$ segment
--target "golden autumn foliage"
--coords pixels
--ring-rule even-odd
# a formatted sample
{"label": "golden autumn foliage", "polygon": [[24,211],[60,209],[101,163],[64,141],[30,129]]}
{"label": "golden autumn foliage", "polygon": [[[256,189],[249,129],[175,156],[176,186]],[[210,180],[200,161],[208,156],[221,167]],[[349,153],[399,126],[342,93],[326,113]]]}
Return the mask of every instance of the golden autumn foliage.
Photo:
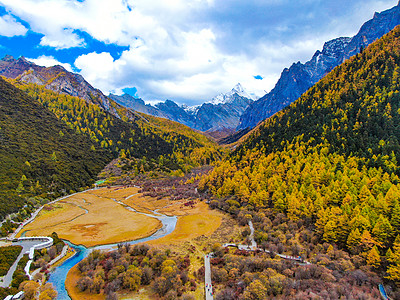
{"label": "golden autumn foliage", "polygon": [[273,209],[277,213],[284,213],[291,221],[304,220],[312,226],[321,241],[335,244],[365,259],[367,264],[378,269],[385,254],[391,247],[388,272],[390,279],[400,282],[400,272],[395,258],[400,249],[394,240],[400,231],[400,125],[400,26],[354,57],[349,59],[330,73],[290,106],[263,122],[248,137],[229,157],[216,166],[212,172],[201,179],[200,188],[208,191],[221,199],[234,199],[249,210]]}

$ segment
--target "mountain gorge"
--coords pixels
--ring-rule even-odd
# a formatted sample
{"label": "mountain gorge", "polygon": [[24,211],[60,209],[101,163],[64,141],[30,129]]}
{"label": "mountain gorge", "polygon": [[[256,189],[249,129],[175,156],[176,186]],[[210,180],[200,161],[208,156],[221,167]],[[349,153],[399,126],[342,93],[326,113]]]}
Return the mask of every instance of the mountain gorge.
{"label": "mountain gorge", "polygon": [[197,130],[210,133],[212,135],[221,136],[225,136],[233,131],[238,126],[240,117],[247,108],[253,101],[251,96],[245,91],[241,84],[237,84],[231,91],[225,94],[221,94],[217,96],[210,101],[194,107],[180,106],[173,101],[169,100],[159,103],[154,106],[146,105],[142,99],[138,99],[126,94],[122,96],[110,95],[110,97],[117,102],[136,111],[149,114],[155,116],[166,118],[183,124]]}
{"label": "mountain gorge", "polygon": [[314,55],[311,60],[303,64],[299,62],[295,63],[289,68],[284,69],[280,78],[273,89],[267,94],[256,101],[249,106],[240,118],[240,122],[237,128],[238,130],[255,127],[259,122],[273,115],[300,97],[305,92],[334,68],[339,65],[346,59],[358,53],[367,46],[400,24],[400,4],[393,8],[381,13],[376,13],[372,19],[364,24],[356,35],[351,38],[338,38],[325,43],[322,51],[317,51]]}
{"label": "mountain gorge", "polygon": [[79,75],[71,73],[58,66],[47,68],[38,66],[20,57],[17,61],[9,56],[0,61],[1,73],[8,82],[1,80],[0,101],[4,101],[0,115],[2,132],[0,150],[2,154],[2,169],[9,171],[3,173],[3,185],[0,189],[0,215],[4,216],[21,208],[28,198],[38,196],[49,199],[74,191],[91,184],[104,166],[114,159],[119,158],[119,165],[137,175],[150,172],[154,174],[167,174],[171,172],[186,172],[190,169],[218,159],[222,153],[216,144],[202,135],[181,124],[136,112],[125,108],[92,87]]}

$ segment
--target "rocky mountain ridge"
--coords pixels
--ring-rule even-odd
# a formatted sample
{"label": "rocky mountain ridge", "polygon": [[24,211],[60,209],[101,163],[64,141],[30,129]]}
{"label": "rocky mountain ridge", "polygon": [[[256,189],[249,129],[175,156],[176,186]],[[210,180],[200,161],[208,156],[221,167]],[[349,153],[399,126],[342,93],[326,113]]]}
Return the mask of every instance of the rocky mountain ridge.
{"label": "rocky mountain ridge", "polygon": [[0,75],[4,76],[8,78],[18,79],[24,82],[42,85],[55,92],[65,94],[72,96],[76,96],[85,100],[89,103],[97,104],[102,108],[107,111],[111,109],[109,100],[100,90],[93,87],[79,74],[72,73],[68,71],[63,67],[58,65],[50,67],[39,66],[34,63],[27,60],[23,57],[16,59],[11,56],[7,55],[0,62]]}
{"label": "rocky mountain ridge", "polygon": [[339,65],[345,60],[358,53],[370,44],[390,31],[395,27],[400,24],[400,7],[399,4],[393,8],[380,13],[375,13],[374,17],[363,25],[357,34],[351,38],[342,37],[326,42],[322,51],[317,51],[310,60],[304,64],[300,62],[295,63],[289,68],[285,68],[282,73],[280,78],[273,89],[261,98],[250,105],[242,115],[237,130],[254,127],[261,121],[271,116],[293,102],[317,82],[334,68]]}
{"label": "rocky mountain ridge", "polygon": [[234,131],[234,129],[238,126],[240,117],[253,100],[239,82],[232,90],[225,94],[221,94],[217,96],[210,101],[197,106],[187,107],[189,106],[180,106],[170,99],[153,106],[145,103],[142,99],[138,99],[126,94],[121,96],[111,95],[109,97],[118,103],[134,110],[152,115],[169,119],[183,124],[197,130],[210,133],[219,132],[223,136]]}
{"label": "rocky mountain ridge", "polygon": [[234,100],[234,95],[236,94],[239,96],[249,99],[253,100],[257,100],[256,97],[252,96],[245,90],[241,84],[242,83],[239,83],[235,85],[235,86],[230,92],[226,93],[222,93],[213,98],[211,101],[205,103],[211,103],[215,105],[222,104],[232,103]]}
{"label": "rocky mountain ridge", "polygon": [[171,100],[167,100],[154,106],[145,103],[142,99],[138,99],[126,94],[121,96],[111,95],[107,97],[99,90],[90,85],[81,75],[69,72],[61,66],[43,67],[29,61],[23,57],[16,59],[14,57],[7,55],[0,62],[0,75],[10,78],[19,80],[23,82],[41,85],[55,92],[72,96],[76,96],[85,100],[89,103],[97,104],[103,109],[118,117],[120,117],[116,109],[109,100],[112,99],[120,105],[127,107],[134,111],[128,112],[129,115],[139,112],[175,121],[201,131],[207,131],[211,132],[228,130],[227,134],[233,132],[239,123],[240,116],[253,100],[246,97],[251,97],[239,83],[229,92],[225,94],[220,94],[208,103],[203,104],[195,107],[180,106]]}

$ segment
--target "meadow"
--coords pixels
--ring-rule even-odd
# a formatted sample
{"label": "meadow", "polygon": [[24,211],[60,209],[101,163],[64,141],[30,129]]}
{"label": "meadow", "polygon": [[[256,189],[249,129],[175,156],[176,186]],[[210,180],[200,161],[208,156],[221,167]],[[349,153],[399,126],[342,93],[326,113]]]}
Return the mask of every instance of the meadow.
{"label": "meadow", "polygon": [[27,236],[49,235],[53,232],[57,232],[60,238],[68,240],[75,244],[81,244],[87,247],[98,245],[122,242],[133,240],[148,236],[158,230],[161,226],[161,222],[156,219],[130,211],[116,201],[122,201],[127,196],[138,193],[138,188],[128,188],[121,190],[117,188],[104,188],[96,190],[92,190],[77,194],[58,202],[45,206],[44,208],[35,220],[23,229]]}
{"label": "meadow", "polygon": [[[168,215],[176,215],[178,219],[174,232],[162,238],[148,242],[152,246],[162,249],[171,249],[174,253],[189,254],[191,261],[190,272],[196,271],[203,263],[204,249],[209,249],[214,243],[223,241],[231,236],[234,231],[239,236],[239,228],[236,224],[232,224],[233,220],[227,216],[218,211],[209,209],[207,204],[203,201],[182,199],[178,200],[173,200],[168,197],[161,198],[146,196],[136,188],[128,187],[130,188],[123,188],[101,189],[96,192],[97,196],[104,198],[113,198],[131,207],[140,212],[150,213],[154,211]],[[76,286],[76,281],[79,274],[75,266],[68,274],[66,285],[68,292],[72,299],[103,299],[104,295],[92,295],[86,292],[80,292]],[[128,299],[146,299],[150,299],[154,297],[153,293],[147,288],[143,288],[137,293],[121,293],[119,297]],[[196,298],[202,296],[203,288],[199,285],[194,294]]]}

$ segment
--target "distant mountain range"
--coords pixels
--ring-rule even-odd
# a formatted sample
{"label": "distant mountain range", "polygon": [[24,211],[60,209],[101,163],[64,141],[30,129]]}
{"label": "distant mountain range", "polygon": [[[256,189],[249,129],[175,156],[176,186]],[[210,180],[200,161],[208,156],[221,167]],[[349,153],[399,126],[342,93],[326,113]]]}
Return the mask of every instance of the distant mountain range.
{"label": "distant mountain range", "polygon": [[367,46],[387,33],[400,24],[400,6],[398,5],[381,13],[375,13],[374,17],[363,25],[357,35],[351,38],[342,37],[326,42],[322,51],[317,51],[312,58],[312,59],[304,64],[299,62],[293,64],[289,69],[285,68],[282,73],[280,78],[273,89],[260,99],[250,104],[241,117],[237,130],[255,127],[261,121],[271,116],[293,102],[329,72],[348,58],[358,53]]}
{"label": "distant mountain range", "polygon": [[115,102],[132,110],[127,112],[132,117],[138,112],[175,121],[197,130],[205,132],[219,139],[231,134],[240,137],[263,120],[271,116],[293,102],[329,72],[348,58],[358,53],[364,48],[400,24],[400,6],[398,5],[393,8],[381,13],[376,13],[372,19],[364,24],[358,33],[353,38],[343,37],[326,42],[322,51],[316,51],[311,60],[303,64],[299,62],[295,63],[289,68],[284,69],[279,80],[271,91],[258,100],[249,95],[239,83],[228,93],[219,95],[202,105],[189,107],[184,105],[181,106],[171,100],[153,105],[146,104],[142,99],[138,99],[126,94],[121,96],[113,95],[105,96],[100,90],[93,87],[80,75],[69,72],[61,66],[42,67],[30,62],[23,57],[16,59],[11,56],[5,56],[0,62],[0,75],[13,79],[17,78],[23,82],[39,84],[55,92],[80,97],[90,103],[98,105],[115,116],[120,117]]}
{"label": "distant mountain range", "polygon": [[167,100],[154,106],[145,103],[142,99],[138,99],[126,94],[119,96],[111,94],[109,97],[118,103],[134,110],[155,116],[166,118],[176,121],[195,129],[212,134],[220,136],[224,136],[235,131],[233,130],[238,126],[240,117],[246,109],[253,101],[253,97],[249,95],[239,82],[231,91],[225,94],[220,94],[208,102],[202,104],[202,105],[190,107],[186,106],[180,106],[173,101]]}
{"label": "distant mountain range", "polygon": [[237,84],[230,92],[218,95],[210,101],[201,105],[192,107],[184,106],[180,106],[171,100],[167,100],[154,106],[147,104],[141,99],[135,98],[127,94],[121,96],[113,95],[106,96],[99,90],[90,85],[81,75],[69,72],[61,66],[45,67],[39,66],[23,57],[16,59],[14,57],[7,55],[0,62],[0,75],[10,78],[17,79],[23,82],[37,84],[45,87],[55,92],[79,97],[85,100],[89,103],[98,105],[103,109],[119,117],[117,110],[114,106],[110,104],[110,99],[125,107],[132,109],[133,111],[147,114],[172,120],[201,131],[208,131],[211,135],[215,134],[219,137],[223,137],[233,132],[238,125],[242,114],[253,100],[241,85]]}

